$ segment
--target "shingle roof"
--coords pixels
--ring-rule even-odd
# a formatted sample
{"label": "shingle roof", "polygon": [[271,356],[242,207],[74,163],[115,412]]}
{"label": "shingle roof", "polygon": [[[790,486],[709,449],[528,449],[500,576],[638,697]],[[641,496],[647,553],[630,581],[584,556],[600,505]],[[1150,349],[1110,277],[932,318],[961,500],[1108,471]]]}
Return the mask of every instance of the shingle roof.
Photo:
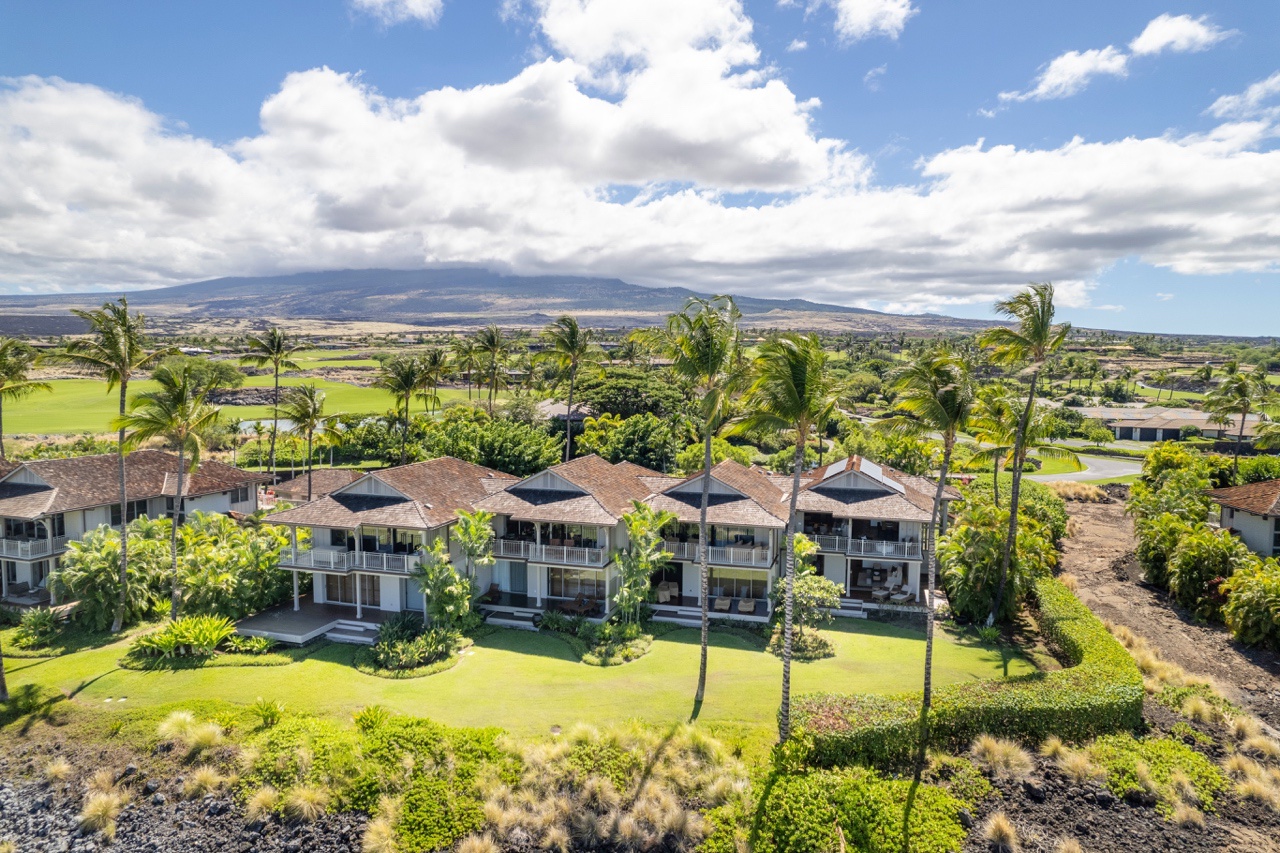
{"label": "shingle roof", "polygon": [[[877,518],[927,521],[931,518],[936,481],[920,476],[907,474],[891,467],[870,461],[858,456],[852,456],[814,472],[818,475],[802,488],[797,508],[817,512],[830,512],[841,517]],[[833,488],[831,484],[839,477],[851,471],[863,473],[875,480],[883,478],[903,487],[900,493],[887,486],[879,491],[881,498],[873,504],[864,492],[873,490]],[[949,484],[944,487],[944,500],[957,500],[961,497],[959,492]],[[837,503],[846,503],[845,507],[837,512],[830,508]],[[805,497],[810,492],[820,492],[818,497]]]}
{"label": "shingle roof", "polygon": [[459,510],[470,511],[495,489],[516,481],[513,476],[451,457],[438,458],[365,475],[389,485],[407,497],[362,495],[340,490],[303,506],[272,514],[271,522],[295,525],[347,528],[363,525],[418,529],[432,529],[453,522]]}
{"label": "shingle roof", "polygon": [[611,464],[597,455],[589,455],[549,468],[546,473],[552,473],[571,485],[577,491],[534,488],[522,481],[479,502],[479,508],[527,521],[558,522],[603,525],[612,525],[633,508],[633,501],[643,500],[652,492],[649,483],[653,478],[665,479],[658,473],[631,463]]}
{"label": "shingle roof", "polygon": [[[356,469],[334,468],[316,468],[311,472],[312,484],[312,499],[325,496],[349,484],[366,473]],[[287,497],[295,496],[299,499],[305,500],[308,492],[308,477],[305,473],[299,476],[279,483],[274,488],[276,495]]]}
{"label": "shingle roof", "polygon": [[[117,503],[119,499],[118,458],[115,454],[100,455],[29,461],[15,467],[4,476],[12,476],[19,466],[40,478],[47,486],[33,486],[8,481],[0,482],[0,515],[18,518],[34,518],[45,513],[57,513]],[[176,495],[178,461],[176,454],[155,450],[138,450],[128,455],[126,463],[126,480],[129,500]],[[204,460],[196,472],[184,475],[183,492],[187,497],[228,491],[235,488],[269,480],[267,476],[253,473],[213,460]]]}
{"label": "shingle roof", "polygon": [[1206,493],[1216,502],[1224,506],[1258,515],[1280,515],[1280,478],[1209,491]]}
{"label": "shingle roof", "polygon": [[797,509],[801,511],[827,513],[840,518],[856,518],[917,521],[928,522],[932,514],[898,493],[865,489],[840,489],[814,488],[801,490],[797,498]]}
{"label": "shingle roof", "polygon": [[[715,524],[777,528],[785,527],[787,510],[786,495],[765,471],[754,468],[748,468],[733,460],[725,460],[711,468],[712,478],[737,491],[741,495],[711,494],[708,503],[708,521]],[[703,472],[698,472],[682,480],[677,481],[660,493],[649,496],[646,501],[655,508],[673,512],[682,523],[695,523],[700,519],[701,493],[698,489],[677,491],[675,487],[700,482]]]}

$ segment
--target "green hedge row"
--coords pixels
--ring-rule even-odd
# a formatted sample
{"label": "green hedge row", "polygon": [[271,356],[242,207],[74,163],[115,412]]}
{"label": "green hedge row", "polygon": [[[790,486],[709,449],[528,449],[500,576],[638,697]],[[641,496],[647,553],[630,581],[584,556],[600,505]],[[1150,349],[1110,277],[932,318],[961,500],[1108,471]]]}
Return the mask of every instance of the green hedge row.
{"label": "green hedge row", "polygon": [[[931,713],[931,745],[951,750],[964,749],[978,734],[989,733],[1034,744],[1051,734],[1069,741],[1083,741],[1107,733],[1134,729],[1140,724],[1144,691],[1141,675],[1127,651],[1110,635],[1103,624],[1058,580],[1044,576],[1033,582],[1041,630],[1048,641],[1059,648],[1070,667],[1058,671],[1037,673],[1001,681],[977,681],[935,689]],[[820,766],[864,764],[888,769],[905,766],[914,754],[918,735],[920,694],[890,696],[809,694],[797,698],[793,711],[796,738],[808,764]]]}

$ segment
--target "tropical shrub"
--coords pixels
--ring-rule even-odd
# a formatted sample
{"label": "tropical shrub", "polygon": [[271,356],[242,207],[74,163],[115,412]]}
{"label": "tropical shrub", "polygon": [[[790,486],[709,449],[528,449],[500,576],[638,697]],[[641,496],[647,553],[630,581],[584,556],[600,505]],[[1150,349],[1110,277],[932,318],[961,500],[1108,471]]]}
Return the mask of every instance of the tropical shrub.
{"label": "tropical shrub", "polygon": [[131,652],[144,656],[169,658],[186,656],[199,657],[211,656],[235,631],[234,625],[228,618],[215,616],[187,616],[170,622],[160,629],[136,638],[131,645]]}
{"label": "tropical shrub", "polygon": [[1126,732],[1098,738],[1088,749],[1089,757],[1107,773],[1106,784],[1118,798],[1154,799],[1157,811],[1167,818],[1172,817],[1176,806],[1190,795],[1204,810],[1212,810],[1216,799],[1227,787],[1227,781],[1221,770],[1206,757],[1177,739],[1170,737],[1151,737],[1138,739]]}
{"label": "tropical shrub", "polygon": [[[60,600],[79,600],[74,618],[99,632],[111,626],[119,602],[120,532],[105,526],[89,531],[80,541],[72,541],[49,582]],[[144,517],[128,524],[129,546],[128,572],[124,616],[124,625],[132,625],[146,618],[167,594],[166,583],[169,576],[168,520],[153,521]]]}
{"label": "tropical shrub", "polygon": [[[955,526],[939,541],[938,556],[941,578],[954,614],[966,620],[984,620],[991,611],[999,581],[1003,551],[1006,542],[1009,512],[986,503],[972,502],[958,516]],[[1057,564],[1057,554],[1044,526],[1029,515],[1019,516],[1019,533],[1016,552],[1010,563],[1001,611],[995,615],[1002,621],[1011,621],[1031,590],[1035,578],[1049,572]]]}
{"label": "tropical shrub", "polygon": [[402,611],[379,625],[378,638],[370,650],[372,664],[377,670],[404,671],[413,670],[447,658],[457,648],[459,637],[457,632],[444,627],[434,626],[428,629],[420,615]]}
{"label": "tropical shrub", "polygon": [[1237,640],[1250,645],[1267,644],[1280,649],[1280,565],[1274,557],[1262,561],[1255,558],[1237,569],[1221,586],[1221,590],[1227,597],[1222,613],[1226,624]]}
{"label": "tropical shrub", "polygon": [[[750,465],[755,455],[751,448],[736,446],[721,438],[715,436],[712,440],[712,465],[718,464],[726,459],[731,459],[745,465]],[[687,446],[675,456],[675,466],[678,471],[688,474],[702,469],[704,460],[704,445],[699,442]]]}
{"label": "tropical shrub", "polygon": [[609,413],[585,419],[583,432],[575,439],[575,446],[579,454],[594,453],[612,463],[631,462],[656,471],[668,471],[674,467],[676,454],[682,445],[676,426],[669,420],[646,412],[625,418]]}
{"label": "tropical shrub", "polygon": [[228,637],[224,644],[226,651],[233,653],[249,655],[263,655],[272,651],[276,645],[275,641],[266,637],[233,635]]}
{"label": "tropical shrub", "polygon": [[1169,589],[1180,603],[1207,618],[1218,618],[1226,597],[1220,587],[1235,571],[1257,560],[1245,544],[1226,530],[1210,530],[1207,526],[1201,526],[1182,536],[1167,564]]}
{"label": "tropical shrub", "polygon": [[[1065,668],[1003,680],[964,683],[935,688],[931,713],[931,746],[954,751],[965,749],[977,735],[991,731],[1033,746],[1052,734],[1069,741],[1082,741],[1109,733],[1134,729],[1142,721],[1143,679],[1131,656],[1103,625],[1059,580],[1041,575],[1032,581],[1041,630],[1049,644],[1061,651]],[[793,713],[794,739],[810,763],[821,766],[867,764],[888,769],[905,766],[915,754],[920,704],[918,693],[893,696],[810,694],[797,698]]]}
{"label": "tropical shrub", "polygon": [[1150,583],[1163,588],[1168,587],[1168,561],[1180,542],[1197,528],[1182,517],[1171,512],[1162,512],[1156,515],[1137,518],[1135,522],[1135,530],[1137,534],[1136,556],[1143,569],[1145,579]]}
{"label": "tropical shrub", "polygon": [[446,543],[443,539],[436,539],[423,555],[419,563],[412,571],[411,577],[422,592],[426,603],[427,614],[433,627],[446,632],[456,632],[461,621],[471,611],[471,598],[474,592],[472,581],[459,575],[452,563]]}
{"label": "tropical shrub", "polygon": [[39,607],[28,609],[22,613],[17,631],[15,633],[15,641],[18,646],[25,649],[36,648],[47,645],[57,632],[58,628],[58,619],[50,608]]}
{"label": "tropical shrub", "polygon": [[196,511],[179,530],[179,565],[183,595],[182,610],[187,613],[220,615],[233,619],[238,619],[284,601],[292,594],[291,574],[279,568],[279,554],[290,542],[287,528],[266,524],[250,527],[242,526],[226,515]]}
{"label": "tropical shrub", "polygon": [[[1068,517],[1064,500],[1048,485],[1023,478],[1021,483],[1019,501],[1020,517],[1026,516],[1045,526],[1055,546],[1066,534]],[[962,490],[967,503],[979,503],[992,504],[994,494],[992,474],[982,474]],[[1007,510],[1013,476],[1005,471],[1000,477],[999,495],[1002,507]]]}

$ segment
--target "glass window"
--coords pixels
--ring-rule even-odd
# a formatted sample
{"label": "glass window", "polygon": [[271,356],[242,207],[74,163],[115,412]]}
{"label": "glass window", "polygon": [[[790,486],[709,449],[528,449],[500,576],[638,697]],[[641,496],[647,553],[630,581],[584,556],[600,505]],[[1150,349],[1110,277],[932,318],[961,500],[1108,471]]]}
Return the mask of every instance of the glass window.
{"label": "glass window", "polygon": [[606,594],[604,572],[596,570],[578,569],[559,567],[547,567],[548,596],[558,598],[573,598],[581,594],[592,598],[603,599]]}
{"label": "glass window", "polygon": [[339,529],[330,529],[329,534],[329,543],[332,547],[343,548],[347,548],[348,538],[348,531]]}
{"label": "glass window", "polygon": [[750,527],[722,526],[717,525],[712,528],[712,547],[753,546],[755,542],[755,529]]}
{"label": "glass window", "polygon": [[4,569],[7,582],[12,584],[17,582],[17,566],[15,561],[9,560],[4,560]]}
{"label": "glass window", "polygon": [[711,567],[709,571],[709,588],[712,596],[726,596],[738,598],[749,598],[762,599],[767,596],[767,576],[765,572],[742,569],[734,569]]}

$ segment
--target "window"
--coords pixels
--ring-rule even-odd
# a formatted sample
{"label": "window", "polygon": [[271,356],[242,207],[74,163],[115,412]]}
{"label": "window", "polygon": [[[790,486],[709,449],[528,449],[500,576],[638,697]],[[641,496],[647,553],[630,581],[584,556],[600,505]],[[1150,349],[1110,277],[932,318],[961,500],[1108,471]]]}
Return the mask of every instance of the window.
{"label": "window", "polygon": [[330,545],[333,547],[344,548],[348,547],[348,531],[339,529],[330,529]]}
{"label": "window", "polygon": [[1273,521],[1273,555],[1280,555],[1280,518],[1278,518]]}
{"label": "window", "polygon": [[[127,517],[130,522],[140,517],[148,515],[148,503],[146,499],[130,501],[127,504]],[[121,522],[119,504],[111,504],[110,509],[111,526],[119,526]]]}
{"label": "window", "polygon": [[9,560],[4,560],[4,570],[7,583],[12,584],[17,582],[17,565],[15,561]]}
{"label": "window", "polygon": [[43,587],[49,572],[49,564],[47,560],[44,560],[33,563],[32,568],[32,587]]}
{"label": "window", "polygon": [[541,541],[543,545],[595,548],[599,547],[598,543],[599,531],[598,527],[576,524],[568,524],[553,523],[542,525]]}
{"label": "window", "polygon": [[238,487],[231,492],[231,501],[236,504],[249,502],[250,498],[249,487]]}
{"label": "window", "polygon": [[[325,575],[326,601],[333,603],[356,604],[356,575]],[[377,576],[367,575],[359,575],[360,591],[360,602],[362,606],[380,607],[380,580]]]}
{"label": "window", "polygon": [[711,595],[716,597],[723,596],[762,599],[767,596],[767,573],[760,571],[712,567],[709,570],[709,586]]}
{"label": "window", "polygon": [[605,576],[602,571],[553,567],[547,567],[548,596],[559,598],[574,598],[580,594],[593,598],[602,599],[606,596]]}
{"label": "window", "polygon": [[51,536],[55,538],[65,536],[65,517],[61,512],[50,517],[49,524]]}

